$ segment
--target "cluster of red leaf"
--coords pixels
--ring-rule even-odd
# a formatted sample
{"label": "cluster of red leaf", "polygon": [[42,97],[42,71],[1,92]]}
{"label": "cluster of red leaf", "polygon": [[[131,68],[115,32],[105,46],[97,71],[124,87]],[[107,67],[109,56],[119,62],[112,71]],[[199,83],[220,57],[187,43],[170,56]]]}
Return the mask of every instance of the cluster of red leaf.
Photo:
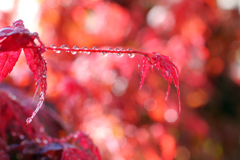
{"label": "cluster of red leaf", "polygon": [[[27,119],[27,125],[31,122],[33,118],[41,107],[43,103],[46,94],[47,86],[46,79],[47,65],[46,61],[42,55],[45,50],[43,43],[40,40],[37,33],[30,33],[28,29],[25,28],[22,20],[17,20],[12,23],[12,26],[6,27],[0,30],[0,60],[1,58],[0,65],[0,82],[11,72],[17,61],[22,50],[23,49],[26,57],[27,63],[33,74],[36,81],[37,91],[36,89],[35,95],[41,89],[40,96],[40,100],[35,111],[33,112],[32,116]],[[30,48],[36,46],[35,41],[34,43],[35,38],[39,40],[40,46],[39,48]]]}
{"label": "cluster of red leaf", "polygon": [[[100,160],[101,157],[97,148],[88,136],[82,132],[79,131],[66,137],[60,139],[58,138],[53,138],[47,135],[43,125],[36,118],[32,124],[27,126],[25,122],[25,117],[31,113],[31,110],[27,107],[20,104],[16,101],[16,96],[1,91],[0,94],[0,134],[0,159],[3,160],[15,159],[16,158],[20,160],[42,159],[63,160],[75,160],[79,159],[88,160],[88,159],[95,160]],[[26,105],[30,103],[26,103]]]}
{"label": "cluster of red leaf", "polygon": [[[27,60],[27,63],[33,74],[34,78],[37,82],[36,84],[37,88],[35,94],[40,90],[40,100],[36,108],[31,117],[27,118],[27,124],[29,124],[35,116],[41,107],[43,103],[46,94],[47,86],[46,80],[47,68],[47,63],[45,59],[42,54],[47,48],[56,51],[67,51],[76,52],[80,50],[80,49],[70,49],[64,45],[66,47],[55,48],[57,47],[45,47],[38,36],[37,32],[30,33],[28,29],[24,28],[23,20],[18,20],[14,21],[12,26],[3,28],[0,32],[0,39],[1,37],[0,46],[0,57],[2,60],[0,64],[0,82],[11,72],[13,68],[17,61],[22,49],[23,49]],[[141,88],[145,79],[150,68],[151,67],[154,73],[153,67],[155,67],[162,72],[161,75],[169,82],[168,86],[168,90],[166,98],[167,99],[170,89],[172,79],[177,89],[179,101],[179,114],[180,112],[180,94],[178,78],[179,72],[177,68],[169,58],[154,52],[150,54],[138,51],[122,50],[117,49],[113,50],[106,50],[96,49],[81,49],[86,52],[96,52],[107,53],[107,52],[120,54],[128,53],[129,57],[134,57],[135,53],[143,54],[144,56],[141,64],[143,65],[142,70],[142,76],[140,84],[140,88]],[[34,41],[36,38],[39,42],[41,46],[37,46]]]}
{"label": "cluster of red leaf", "polygon": [[179,87],[179,83],[178,79],[179,73],[178,69],[173,63],[170,59],[171,58],[157,53],[152,53],[155,55],[153,56],[146,56],[143,58],[141,63],[142,67],[142,72],[141,77],[140,88],[141,88],[148,73],[150,68],[151,68],[152,72],[156,74],[154,75],[157,75],[154,70],[154,67],[156,67],[158,71],[160,71],[161,76],[163,76],[168,82],[168,89],[167,94],[165,100],[167,100],[170,91],[170,87],[173,79],[173,83],[174,83],[177,90],[179,102],[179,114],[181,111],[180,92]]}
{"label": "cluster of red leaf", "polygon": [[[47,86],[46,80],[47,64],[42,54],[47,48],[55,51],[58,50],[76,52],[80,50],[75,48],[71,49],[67,48],[45,47],[39,38],[37,33],[30,33],[28,29],[24,28],[23,22],[22,20],[18,20],[14,22],[12,26],[3,28],[0,32],[1,37],[0,48],[0,58],[2,58],[0,72],[1,82],[12,70],[18,59],[22,49],[24,51],[29,67],[34,75],[34,79],[38,82],[36,84],[37,88],[35,94],[40,90],[40,100],[35,110],[32,114],[32,116],[27,119],[27,124],[29,124],[43,104],[44,99],[46,94]],[[142,76],[141,80],[140,87],[141,88],[149,70],[151,68],[154,73],[155,73],[153,68],[155,67],[159,70],[161,75],[169,82],[168,87],[167,98],[169,93],[172,80],[176,86],[179,98],[179,113],[180,111],[180,93],[179,88],[178,77],[179,73],[177,68],[168,57],[155,53],[150,54],[138,51],[126,50],[121,50],[121,51],[117,49],[113,50],[89,49],[85,49],[82,51],[89,52],[95,52],[108,53],[106,52],[121,54],[127,53],[131,59],[136,53],[145,55],[141,63],[142,67]],[[83,147],[84,151],[79,150],[71,148],[64,144],[64,141],[61,141],[63,146],[58,144],[59,140],[54,140],[50,138],[40,139],[41,135],[33,135],[28,137],[31,139],[39,139],[36,141],[42,142],[47,141],[45,142],[51,143],[45,147],[40,145],[41,150],[34,142],[27,140],[22,141],[21,144],[17,144],[17,148],[21,148],[28,151],[23,153],[27,155],[29,150],[35,153],[39,152],[43,154],[57,150],[63,150],[62,159],[69,159],[69,155],[72,159],[73,157],[84,158],[88,157],[93,160],[96,154],[100,160],[100,156],[96,148],[92,147],[94,145],[84,141],[88,138],[83,138],[83,134],[76,134],[65,139],[72,139],[72,143],[73,142],[79,141],[80,144],[75,145],[78,146]],[[90,146],[92,152],[88,154],[85,153],[85,150],[89,149]],[[4,157],[6,152],[10,152],[15,149],[16,145],[14,148],[4,152],[3,155]],[[37,46],[34,40],[37,39],[41,46]],[[31,147],[35,146],[36,150],[33,151],[27,147]],[[27,133],[23,133],[25,134],[21,134],[24,138]],[[26,131],[31,128],[25,127]],[[16,43],[18,45],[12,45]],[[11,118],[11,115],[7,116]],[[50,158],[52,158],[52,153]],[[55,159],[59,159],[59,157]]]}
{"label": "cluster of red leaf", "polygon": [[[240,77],[239,30],[239,14],[237,10],[237,4],[219,0],[157,0],[153,1],[133,0],[113,0],[109,1],[97,0],[68,1],[64,0],[43,0],[37,1],[38,7],[36,11],[37,15],[33,20],[28,17],[21,17],[24,21],[26,26],[33,31],[38,31],[41,38],[46,45],[54,44],[58,46],[65,44],[72,46],[76,45],[90,47],[96,46],[100,48],[130,48],[147,52],[155,51],[164,55],[158,56],[150,54],[148,58],[144,56],[145,61],[140,64],[142,72],[136,67],[141,60],[139,55],[132,59],[125,55],[121,57],[115,53],[103,58],[100,53],[87,55],[77,52],[64,52],[57,54],[53,51],[49,51],[44,55],[48,61],[48,89],[44,108],[37,114],[54,114],[47,109],[51,108],[56,109],[59,122],[66,123],[71,130],[65,134],[80,130],[88,133],[91,138],[101,151],[102,159],[110,160],[114,159],[178,160],[203,159],[240,159],[238,152],[240,148],[237,140],[239,136],[239,91]],[[7,83],[27,91],[28,94],[33,94],[35,90],[35,85],[24,59],[21,55],[15,68],[0,86]],[[168,60],[168,55],[181,72],[180,78],[182,111],[180,115],[177,114],[177,93],[173,92],[167,95],[169,101],[164,101],[166,89],[168,85],[166,80],[171,79],[174,85],[177,71]],[[23,1],[15,0],[21,2],[13,4],[12,12],[0,11],[2,20],[0,26],[4,27],[10,23],[19,10],[29,10],[29,0],[24,9]],[[57,125],[52,125],[48,119],[42,118],[45,130],[53,132]],[[157,58],[165,60],[166,65],[158,65]],[[154,75],[149,70],[161,75],[166,79]],[[142,89],[138,90],[141,77]],[[63,129],[58,134],[48,134],[52,136],[59,134],[67,129]],[[22,98],[17,100],[22,103],[26,98]],[[47,126],[53,127],[47,130]],[[156,62],[156,66],[152,65]]]}

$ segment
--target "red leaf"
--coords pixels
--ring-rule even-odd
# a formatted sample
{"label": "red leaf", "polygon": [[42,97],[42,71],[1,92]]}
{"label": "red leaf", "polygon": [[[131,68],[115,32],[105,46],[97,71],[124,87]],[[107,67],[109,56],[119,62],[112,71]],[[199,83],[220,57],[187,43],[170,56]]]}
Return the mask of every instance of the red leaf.
{"label": "red leaf", "polygon": [[21,52],[22,51],[11,51],[9,52],[0,52],[0,82],[11,72],[17,61]]}
{"label": "red leaf", "polygon": [[[97,147],[93,144],[92,140],[85,134],[82,132],[78,132],[73,135],[70,135],[62,140],[64,145],[64,149],[62,155],[61,160],[75,160],[81,159],[85,160],[89,159],[94,160],[101,160],[101,156],[99,152]],[[70,144],[72,145],[69,145]]]}
{"label": "red leaf", "polygon": [[174,83],[177,90],[179,102],[179,112],[180,114],[181,110],[180,93],[178,77],[179,76],[179,72],[177,68],[169,58],[169,57],[155,53],[153,53],[148,56],[146,56],[143,58],[141,63],[142,67],[142,72],[141,77],[140,88],[141,88],[146,77],[150,67],[151,67],[153,72],[156,74],[153,69],[153,67],[155,67],[159,70],[161,75],[168,81],[168,92],[167,90],[165,101],[166,99],[167,101],[170,90],[170,87],[173,80],[173,84]]}
{"label": "red leaf", "polygon": [[8,27],[5,27],[0,30],[0,52],[11,51],[18,51],[22,49],[23,48],[28,47],[26,46],[30,43],[34,43],[35,35],[34,33],[30,33],[28,29],[24,28],[23,21],[21,20],[16,20],[18,21],[14,21],[12,26]]}
{"label": "red leaf", "polygon": [[27,124],[29,124],[32,120],[42,105],[46,94],[47,86],[46,78],[48,77],[46,76],[47,70],[47,63],[43,56],[42,56],[41,52],[42,51],[35,48],[34,49],[30,48],[25,48],[24,51],[26,57],[27,63],[29,66],[29,67],[33,74],[35,80],[37,81],[36,84],[37,89],[36,89],[34,97],[39,90],[39,89],[41,90],[40,95],[40,100],[38,104],[37,103],[37,107],[33,113],[32,116],[27,119]]}
{"label": "red leaf", "polygon": [[[45,50],[45,46],[44,45],[39,38],[37,33],[30,33],[28,29],[24,28],[23,22],[22,20],[18,20],[13,22],[12,26],[4,28],[0,30],[0,82],[12,71],[13,67],[16,63],[20,54],[22,49],[24,50],[28,65],[34,76],[34,78],[37,82],[36,83],[37,88],[34,96],[34,98],[39,89],[41,90],[40,95],[40,100],[36,108],[31,117],[27,118],[27,125],[31,122],[33,118],[41,107],[43,103],[47,88],[46,77],[47,67],[47,63],[42,55]],[[38,40],[41,46],[38,46],[34,43],[34,39]]]}
{"label": "red leaf", "polygon": [[142,65],[142,72],[141,77],[140,88],[140,90],[142,86],[147,75],[149,71],[149,69],[151,66],[151,64],[150,64],[148,59],[147,59],[145,56],[142,60],[140,65]]}

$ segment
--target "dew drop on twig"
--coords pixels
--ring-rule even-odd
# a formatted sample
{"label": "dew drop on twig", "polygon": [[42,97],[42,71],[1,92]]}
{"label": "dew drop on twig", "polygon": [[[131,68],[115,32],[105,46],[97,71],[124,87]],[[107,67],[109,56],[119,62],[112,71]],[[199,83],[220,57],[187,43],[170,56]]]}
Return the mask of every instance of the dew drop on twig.
{"label": "dew drop on twig", "polygon": [[52,51],[56,51],[54,52],[59,53],[62,51],[58,50],[55,50],[57,47],[53,44],[51,44],[50,47],[51,48],[55,49]]}
{"label": "dew drop on twig", "polygon": [[30,118],[29,116],[26,120],[27,124],[29,124],[32,120],[31,116]]}
{"label": "dew drop on twig", "polygon": [[55,50],[56,53],[60,53],[62,51],[59,50]]}
{"label": "dew drop on twig", "polygon": [[[74,46],[73,49],[77,49],[78,50],[80,48],[78,46]],[[77,51],[71,51],[71,52],[74,56],[77,52]]]}
{"label": "dew drop on twig", "polygon": [[134,58],[135,54],[136,53],[128,53],[129,58]]}
{"label": "dew drop on twig", "polygon": [[102,56],[105,57],[109,54],[105,52],[101,52]]}
{"label": "dew drop on twig", "polygon": [[69,47],[68,46],[64,44],[65,45],[60,46],[60,48],[65,49],[66,52],[69,52]]}
{"label": "dew drop on twig", "polygon": [[[122,57],[123,55],[123,53],[119,53],[119,52],[117,54],[117,56]],[[115,51],[120,51],[119,48],[116,48],[114,49]]]}
{"label": "dew drop on twig", "polygon": [[[83,53],[88,54],[90,54],[92,52],[84,51],[83,52]],[[89,48],[85,47],[82,47],[83,50],[87,50]]]}
{"label": "dew drop on twig", "polygon": [[[99,50],[98,47],[95,46],[91,49],[94,50]],[[101,53],[103,56],[102,52]]]}
{"label": "dew drop on twig", "polygon": [[91,49],[96,50],[97,50],[99,49],[95,46]]}
{"label": "dew drop on twig", "polygon": [[58,48],[53,44],[52,45],[51,43],[50,48],[56,49],[54,48]]}
{"label": "dew drop on twig", "polygon": [[117,56],[121,57],[125,54],[122,53],[117,53]]}
{"label": "dew drop on twig", "polygon": [[[133,58],[135,55],[135,53],[128,53],[129,58]],[[127,51],[132,51],[132,49],[128,48]]]}

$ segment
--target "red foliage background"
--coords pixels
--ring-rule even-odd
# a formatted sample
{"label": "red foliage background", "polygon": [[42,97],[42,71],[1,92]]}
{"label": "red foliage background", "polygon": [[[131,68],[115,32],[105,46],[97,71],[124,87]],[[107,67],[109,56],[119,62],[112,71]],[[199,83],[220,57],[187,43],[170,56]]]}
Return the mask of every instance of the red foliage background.
{"label": "red foliage background", "polygon": [[[103,57],[99,54],[75,54],[62,52],[59,54],[49,51],[43,54],[48,62],[48,90],[45,103],[33,123],[27,126],[23,125],[24,131],[38,133],[48,137],[57,138],[54,142],[55,146],[44,145],[39,147],[57,155],[63,155],[63,148],[55,149],[60,145],[60,138],[66,140],[65,136],[78,131],[83,131],[91,138],[100,151],[102,159],[111,160],[138,159],[161,160],[218,159],[240,159],[239,132],[240,78],[239,74],[240,64],[239,39],[240,27],[237,3],[220,0],[160,0],[112,0],[108,1],[98,0],[30,0],[26,1],[18,0],[9,0],[9,2],[0,2],[0,28],[10,24],[13,20],[23,19],[25,26],[32,32],[37,31],[44,44],[49,46],[53,43],[57,46],[64,44],[91,47],[95,46],[103,48],[113,47],[121,47],[150,52],[154,51],[170,57],[180,70],[180,84],[182,108],[181,114],[177,115],[178,106],[177,93],[174,89],[170,92],[168,101],[164,101],[168,84],[164,79],[149,72],[142,89],[139,90],[141,72],[137,65],[141,62],[141,55],[131,59],[126,56],[120,58],[115,55],[110,55]],[[14,127],[8,120],[6,112],[19,118],[15,123],[19,123],[29,117],[35,105],[29,105],[35,90],[34,81],[25,59],[21,55],[19,61],[9,76],[0,84],[1,92],[0,110],[2,122]],[[29,141],[29,144],[34,145],[37,141],[31,142],[34,138],[16,128],[16,135],[7,130],[1,129],[1,152],[12,155],[11,159],[23,159],[30,155],[48,157],[38,150],[32,152],[23,152],[21,145]],[[43,124],[44,132],[34,129]],[[6,106],[13,106],[12,111],[7,110]],[[21,149],[12,148],[13,144]],[[63,142],[68,145],[73,142]]]}

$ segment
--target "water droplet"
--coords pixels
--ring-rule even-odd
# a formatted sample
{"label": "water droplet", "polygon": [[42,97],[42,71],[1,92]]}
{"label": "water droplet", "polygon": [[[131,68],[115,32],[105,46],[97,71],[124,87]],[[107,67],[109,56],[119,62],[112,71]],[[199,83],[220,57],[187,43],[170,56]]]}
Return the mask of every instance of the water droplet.
{"label": "water droplet", "polygon": [[102,56],[105,57],[109,54],[105,52],[101,52]]}
{"label": "water droplet", "polygon": [[98,50],[98,47],[94,46],[92,49],[94,50]]}
{"label": "water droplet", "polygon": [[110,51],[114,50],[112,48],[108,48],[109,52]]}
{"label": "water droplet", "polygon": [[69,52],[69,47],[68,46],[64,44],[65,45],[60,46],[60,48],[65,49],[66,52]]}
{"label": "water droplet", "polygon": [[[77,49],[75,50],[81,49],[77,46],[74,46],[73,49]],[[71,51],[72,54],[76,54],[78,52],[76,51]]]}
{"label": "water droplet", "polygon": [[31,117],[30,117],[26,119],[27,124],[31,123],[32,119]]}
{"label": "water droplet", "polygon": [[44,92],[42,90],[40,93],[40,97],[44,96]]}
{"label": "water droplet", "polygon": [[138,64],[138,68],[140,68],[140,66],[142,65]]}
{"label": "water droplet", "polygon": [[[88,51],[83,51],[83,53],[90,54],[92,53]],[[88,50],[88,48],[86,47],[82,47],[83,50]]]}
{"label": "water droplet", "polygon": [[60,53],[62,51],[58,50],[54,50],[57,48],[53,43],[52,45],[51,43],[50,48],[53,48],[53,51],[57,52],[55,53]]}
{"label": "water droplet", "polygon": [[[133,58],[135,55],[135,53],[131,52],[133,53],[128,53],[129,58]],[[132,49],[130,48],[128,48],[127,51],[132,51]]]}
{"label": "water droplet", "polygon": [[57,47],[53,44],[51,44],[50,47],[51,48],[55,49]]}
{"label": "water droplet", "polygon": [[[117,53],[117,56],[122,57],[123,55],[123,53]],[[116,51],[120,51],[119,48],[115,48],[114,50]]]}
{"label": "water droplet", "polygon": [[134,58],[135,54],[136,53],[128,53],[129,58]]}
{"label": "water droplet", "polygon": [[117,53],[117,56],[121,57],[125,54],[122,53]]}
{"label": "water droplet", "polygon": [[34,37],[38,37],[38,33],[37,32],[33,32],[32,34]]}

